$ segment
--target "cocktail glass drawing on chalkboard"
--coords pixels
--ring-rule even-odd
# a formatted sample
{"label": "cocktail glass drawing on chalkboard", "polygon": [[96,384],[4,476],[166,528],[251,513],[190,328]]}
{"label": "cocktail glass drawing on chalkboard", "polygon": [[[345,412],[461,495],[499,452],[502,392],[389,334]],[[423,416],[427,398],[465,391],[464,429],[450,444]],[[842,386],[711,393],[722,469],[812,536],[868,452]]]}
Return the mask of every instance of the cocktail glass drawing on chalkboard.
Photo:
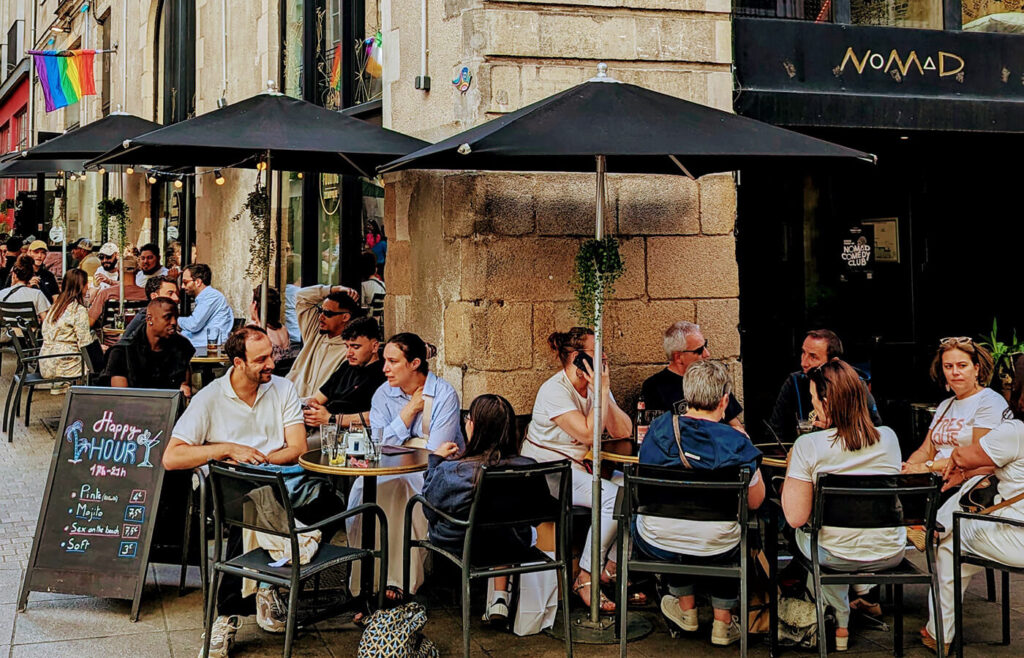
{"label": "cocktail glass drawing on chalkboard", "polygon": [[159,437],[161,436],[162,431],[155,436],[151,436],[151,432],[147,429],[136,439],[137,443],[145,448],[144,458],[137,466],[141,468],[153,468],[153,464],[149,460],[152,448],[160,443]]}

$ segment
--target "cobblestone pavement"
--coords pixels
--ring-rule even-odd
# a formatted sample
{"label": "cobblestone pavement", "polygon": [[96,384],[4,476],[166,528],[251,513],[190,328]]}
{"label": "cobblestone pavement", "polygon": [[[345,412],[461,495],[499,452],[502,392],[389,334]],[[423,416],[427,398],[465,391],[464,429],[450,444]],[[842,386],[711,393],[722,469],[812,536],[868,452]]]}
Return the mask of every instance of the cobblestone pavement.
{"label": "cobblestone pavement", "polygon": [[[190,569],[187,595],[177,595],[177,568],[167,565],[151,565],[138,623],[129,622],[129,601],[32,592],[26,612],[16,613],[16,602],[28,556],[53,447],[53,431],[37,421],[57,418],[65,398],[43,391],[36,397],[31,428],[17,421],[13,444],[0,439],[0,495],[5,503],[0,509],[0,657],[40,657],[106,658],[127,653],[135,658],[198,655],[202,623],[202,606],[197,569]],[[1024,645],[1024,603],[1020,579],[1014,579],[1012,590],[1012,643],[1008,648],[993,643],[1000,636],[998,607],[983,600],[984,578],[975,578],[966,603],[968,656],[1019,655]],[[708,641],[709,611],[703,611],[701,632],[672,640],[655,607],[643,613],[653,621],[654,632],[642,641],[629,644],[630,656],[699,655],[734,656],[739,648],[714,649]],[[563,643],[544,635],[523,638],[483,627],[475,610],[472,624],[473,656],[563,656]],[[461,616],[452,591],[427,583],[422,592],[431,618],[424,631],[447,656],[461,653]],[[355,656],[360,635],[344,617],[300,630],[294,645],[295,656]],[[233,656],[280,656],[283,644],[282,636],[263,633],[249,617],[239,632]],[[933,656],[917,641],[917,630],[922,626],[926,600],[923,588],[907,588],[904,642],[908,656]],[[880,658],[892,655],[891,632],[854,627],[849,653]],[[576,645],[575,656],[610,656],[618,654],[617,647]],[[6,395],[13,359],[5,355],[0,395]],[[751,655],[767,657],[766,647],[756,639],[751,642]],[[817,655],[807,650],[790,652],[786,655]]]}

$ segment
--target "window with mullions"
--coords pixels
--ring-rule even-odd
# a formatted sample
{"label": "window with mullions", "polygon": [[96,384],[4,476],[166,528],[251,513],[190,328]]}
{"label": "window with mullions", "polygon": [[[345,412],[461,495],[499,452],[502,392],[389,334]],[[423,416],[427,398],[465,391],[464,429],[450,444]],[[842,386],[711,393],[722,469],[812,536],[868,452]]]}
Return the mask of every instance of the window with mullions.
{"label": "window with mullions", "polygon": [[966,31],[1015,33],[1024,33],[1024,0],[962,0],[962,29]]}
{"label": "window with mullions", "polygon": [[[735,0],[734,13],[738,15],[755,16],[813,21],[818,23],[837,22],[837,5],[841,2],[849,4],[850,24],[929,29],[943,29],[943,0]],[[977,2],[986,0],[963,0],[967,2]]]}

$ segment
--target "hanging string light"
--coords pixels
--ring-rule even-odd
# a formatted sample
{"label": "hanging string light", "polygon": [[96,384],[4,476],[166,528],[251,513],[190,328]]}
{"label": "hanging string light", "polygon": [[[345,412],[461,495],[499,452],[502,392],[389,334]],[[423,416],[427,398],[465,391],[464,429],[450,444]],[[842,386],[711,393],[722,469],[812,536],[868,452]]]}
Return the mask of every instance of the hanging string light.
{"label": "hanging string light", "polygon": [[221,186],[225,185],[225,179],[220,169],[214,171],[214,178],[216,185]]}
{"label": "hanging string light", "polygon": [[156,184],[158,180],[156,174],[151,171],[149,174],[147,179],[150,184]]}
{"label": "hanging string light", "polygon": [[126,167],[125,172],[128,175],[132,175],[135,173],[134,168],[130,165]]}
{"label": "hanging string light", "polygon": [[173,182],[173,186],[177,189],[181,189],[183,186],[183,180],[181,176],[176,177]]}

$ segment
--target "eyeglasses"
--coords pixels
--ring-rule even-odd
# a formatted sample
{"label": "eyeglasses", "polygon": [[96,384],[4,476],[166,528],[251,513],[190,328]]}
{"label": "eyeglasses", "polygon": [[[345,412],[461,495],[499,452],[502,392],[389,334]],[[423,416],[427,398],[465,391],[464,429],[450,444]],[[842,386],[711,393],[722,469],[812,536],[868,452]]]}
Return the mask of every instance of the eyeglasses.
{"label": "eyeglasses", "polygon": [[688,350],[679,350],[680,353],[691,353],[695,355],[701,355],[704,351],[708,350],[709,340],[706,339],[703,345],[697,348]]}
{"label": "eyeglasses", "polygon": [[955,345],[973,345],[974,343],[972,338],[964,336],[960,336],[958,337],[948,337],[940,339],[940,346]]}
{"label": "eyeglasses", "polygon": [[323,315],[328,319],[342,315],[352,315],[349,311],[344,310],[338,311],[331,311],[327,310],[322,306],[317,306],[316,310]]}

